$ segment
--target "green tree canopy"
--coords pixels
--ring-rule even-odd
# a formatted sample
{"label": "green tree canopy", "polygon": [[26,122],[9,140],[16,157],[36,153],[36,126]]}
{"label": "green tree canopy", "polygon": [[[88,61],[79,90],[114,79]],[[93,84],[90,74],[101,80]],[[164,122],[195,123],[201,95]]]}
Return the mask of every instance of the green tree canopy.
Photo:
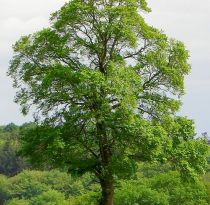
{"label": "green tree canopy", "polygon": [[34,110],[37,127],[31,130],[24,129],[23,145],[22,154],[31,156],[32,161],[36,164],[47,163],[56,167],[65,167],[70,171],[82,174],[88,171],[93,172],[99,180],[102,190],[101,205],[112,205],[115,179],[126,177],[135,172],[137,161],[153,161],[170,162],[185,175],[187,173],[193,176],[203,171],[205,164],[204,155],[207,147],[200,141],[193,140],[195,135],[193,122],[185,118],[175,117],[181,105],[180,98],[184,93],[184,76],[189,73],[190,67],[187,61],[189,55],[183,43],[169,38],[158,30],[146,24],[141,14],[150,11],[145,0],[109,0],[105,1],[81,0],[71,0],[62,7],[59,11],[52,14],[50,27],[31,35],[22,37],[14,46],[14,55],[8,74],[14,79],[14,87],[18,88],[16,102],[21,105],[23,114],[27,114],[30,109]]}

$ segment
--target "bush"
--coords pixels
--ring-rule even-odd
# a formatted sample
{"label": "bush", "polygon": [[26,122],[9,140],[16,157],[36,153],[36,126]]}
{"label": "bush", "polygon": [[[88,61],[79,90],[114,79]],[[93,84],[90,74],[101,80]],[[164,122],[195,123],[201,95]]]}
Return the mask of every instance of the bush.
{"label": "bush", "polygon": [[[65,173],[54,170],[55,171],[25,171],[15,176],[10,178],[0,175],[0,204],[7,203],[3,205],[83,205],[97,205],[100,198],[100,187],[94,183],[93,179],[90,175],[86,175],[80,178],[75,179]],[[175,205],[179,204],[186,205],[205,205],[210,204],[208,201],[207,190],[210,194],[210,174],[206,174],[204,179],[205,185],[201,181],[187,182],[183,181],[178,172],[172,171],[160,171],[153,167],[151,172],[148,166],[145,173],[149,173],[149,177],[140,173],[137,176],[135,180],[121,180],[116,188],[115,194],[114,205]],[[156,175],[153,173],[157,172]]]}
{"label": "bush", "polygon": [[7,177],[6,177],[2,175],[0,175],[0,205],[1,205],[5,202],[8,197],[7,189],[6,188],[8,184],[8,182]]}
{"label": "bush", "polygon": [[179,204],[186,205],[207,205],[207,193],[205,187],[199,180],[191,182],[187,182],[182,180],[179,173],[177,172],[170,171],[170,172],[164,174],[160,174],[155,176],[151,179],[151,185],[152,189],[156,190],[160,193],[164,193],[168,195],[169,203],[171,205],[175,205]]}
{"label": "bush", "polygon": [[100,198],[100,194],[99,194],[100,192],[89,191],[89,192],[83,194],[78,196],[73,197],[69,199],[71,205],[98,205],[98,202]]}
{"label": "bush", "polygon": [[118,205],[164,205],[168,205],[168,196],[163,193],[157,192],[156,190],[152,190],[146,183],[144,184],[140,183],[136,181],[126,181],[122,183],[121,184],[120,188],[116,191],[115,200],[115,204]]}
{"label": "bush", "polygon": [[54,190],[49,190],[45,192],[44,192],[41,194],[31,199],[31,201],[30,205],[67,205],[67,200],[66,202],[65,197],[63,193],[60,193]]}
{"label": "bush", "polygon": [[7,205],[30,205],[29,201],[21,199],[20,200],[18,199],[14,199],[10,200],[10,201],[5,204]]}

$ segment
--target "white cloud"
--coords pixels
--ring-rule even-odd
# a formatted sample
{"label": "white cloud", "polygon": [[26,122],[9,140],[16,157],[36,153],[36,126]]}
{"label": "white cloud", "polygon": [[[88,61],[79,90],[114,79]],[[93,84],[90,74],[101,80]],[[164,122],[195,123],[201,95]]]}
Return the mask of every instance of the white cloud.
{"label": "white cloud", "polygon": [[187,48],[190,52],[190,62],[192,66],[192,71],[190,75],[186,79],[186,94],[183,99],[183,106],[182,113],[194,119],[196,123],[197,127],[199,133],[206,131],[210,132],[210,128],[209,124],[210,118],[210,111],[209,107],[210,101],[210,60],[209,56],[210,50],[210,4],[209,0],[202,0],[198,1],[190,0],[178,0],[174,1],[164,0],[149,0],[149,4],[152,8],[153,12],[146,17],[148,22],[158,27],[163,29],[169,36],[174,37],[182,41],[186,44]]}
{"label": "white cloud", "polygon": [[31,0],[0,0],[0,19],[4,18],[17,17],[23,19],[29,19],[34,17],[35,16],[43,16],[49,18],[49,14],[53,12],[62,6],[66,1],[64,0],[35,0],[37,1]]}
{"label": "white cloud", "polygon": [[35,0],[0,0],[0,26],[1,30],[0,35],[0,92],[1,98],[0,105],[0,124],[5,124],[11,121],[18,123],[21,123],[30,119],[30,117],[25,118],[20,114],[19,107],[13,102],[15,91],[12,87],[11,80],[5,75],[9,65],[9,61],[12,56],[12,46],[21,36],[38,31],[38,30],[49,25],[48,21],[50,14],[60,8],[64,4],[65,0]]}

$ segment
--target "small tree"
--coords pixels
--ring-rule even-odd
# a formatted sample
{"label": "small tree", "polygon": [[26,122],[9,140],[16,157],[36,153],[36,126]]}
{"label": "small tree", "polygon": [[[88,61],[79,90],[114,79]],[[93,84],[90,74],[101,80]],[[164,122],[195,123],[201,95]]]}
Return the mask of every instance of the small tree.
{"label": "small tree", "polygon": [[9,124],[3,127],[2,131],[0,131],[0,174],[3,174],[7,176],[13,176],[20,172],[24,169],[28,168],[29,166],[25,161],[25,160],[17,156],[17,151],[18,151],[20,147],[19,136],[19,127],[12,123]]}
{"label": "small tree", "polygon": [[114,192],[115,181],[120,177],[128,177],[135,172],[138,161],[152,161],[171,162],[184,173],[195,174],[202,171],[205,164],[204,155],[206,148],[202,142],[194,142],[194,127],[192,121],[174,116],[180,107],[180,97],[184,92],[184,76],[189,73],[190,67],[187,62],[188,54],[182,42],[169,39],[160,31],[146,24],[141,14],[150,11],[145,0],[97,0],[72,0],[67,3],[57,12],[51,15],[51,27],[31,35],[22,37],[14,46],[15,54],[10,66],[9,75],[14,79],[14,87],[18,88],[16,100],[22,107],[22,113],[27,114],[30,108],[34,110],[37,127],[29,132],[24,131],[22,155],[31,155],[32,161],[37,164],[46,163],[59,167],[67,167],[71,172],[82,173],[89,171],[95,174],[99,181],[102,189],[101,205],[112,205]]}

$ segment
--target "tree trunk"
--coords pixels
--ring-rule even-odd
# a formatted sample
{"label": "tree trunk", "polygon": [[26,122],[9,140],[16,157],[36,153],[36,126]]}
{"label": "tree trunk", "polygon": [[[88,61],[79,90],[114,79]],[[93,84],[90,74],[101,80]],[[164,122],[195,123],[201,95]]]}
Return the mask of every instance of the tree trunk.
{"label": "tree trunk", "polygon": [[100,182],[102,191],[102,195],[100,203],[100,205],[113,205],[114,189],[114,184],[113,179],[104,179],[100,180]]}
{"label": "tree trunk", "polygon": [[101,116],[97,116],[96,119],[97,123],[96,124],[97,132],[99,140],[99,144],[101,160],[101,169],[102,170],[98,171],[98,179],[99,177],[102,193],[101,191],[102,194],[100,202],[100,205],[113,205],[114,191],[114,182],[113,178],[112,169],[111,159],[112,155],[110,145],[106,134],[106,130],[104,124],[99,120],[97,120],[101,118]]}

